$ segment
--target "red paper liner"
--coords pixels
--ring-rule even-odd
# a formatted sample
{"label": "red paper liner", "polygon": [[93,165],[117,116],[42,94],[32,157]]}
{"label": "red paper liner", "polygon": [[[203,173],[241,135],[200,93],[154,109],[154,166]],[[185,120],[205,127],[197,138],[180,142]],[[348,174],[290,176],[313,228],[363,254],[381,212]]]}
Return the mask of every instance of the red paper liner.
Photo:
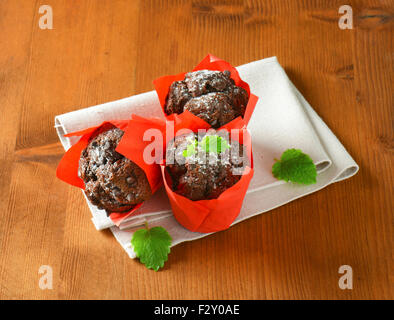
{"label": "red paper liner", "polygon": [[[179,223],[190,231],[205,233],[209,233],[224,230],[228,228],[240,213],[241,207],[249,185],[254,173],[253,168],[253,159],[251,147],[251,140],[250,135],[245,128],[239,131],[239,139],[235,138],[242,144],[246,146],[247,154],[250,155],[250,167],[246,167],[240,180],[234,185],[223,192],[217,199],[193,201],[173,191],[170,187],[171,179],[165,169],[165,164],[160,165],[165,188],[171,205],[174,216]],[[229,136],[234,138],[232,135]]]}
{"label": "red paper liner", "polygon": [[[77,136],[81,136],[78,142],[71,147],[63,156],[57,168],[56,173],[57,177],[67,183],[85,190],[85,185],[82,179],[78,175],[79,162],[82,151],[86,148],[89,142],[90,138],[106,125],[113,125],[125,132],[126,132],[129,122],[129,120],[114,120],[110,121],[106,121],[98,126],[75,132],[65,135],[65,137]],[[152,194],[158,189],[161,183],[161,175],[160,168],[157,164],[149,165],[141,163],[139,155],[142,149],[136,149],[139,145],[137,139],[131,140],[129,137],[128,141],[132,147],[133,153],[127,153],[127,155],[123,154],[124,146],[123,149],[119,148],[120,142],[116,150],[116,151],[133,161],[144,170],[150,185]],[[109,214],[109,216],[115,225],[119,226],[123,220],[133,215],[137,214],[136,210],[143,204],[141,203],[134,206],[130,211],[123,213],[114,212]]]}
{"label": "red paper liner", "polygon": [[[244,117],[239,117],[222,127],[241,128],[247,125],[251,117],[258,100],[258,97],[251,93],[249,85],[241,79],[236,68],[229,63],[210,54],[209,54],[191,71],[203,70],[205,69],[215,71],[222,71],[226,70],[230,71],[232,78],[237,86],[244,88],[247,92],[249,97],[245,112]],[[176,118],[182,119],[186,111],[180,114],[175,114],[167,115],[164,108],[169,90],[171,84],[175,81],[179,81],[184,79],[186,72],[175,75],[163,76],[153,81],[162,109],[163,113],[167,120],[173,120]],[[190,113],[187,117],[199,122],[201,121],[206,122],[193,114]]]}

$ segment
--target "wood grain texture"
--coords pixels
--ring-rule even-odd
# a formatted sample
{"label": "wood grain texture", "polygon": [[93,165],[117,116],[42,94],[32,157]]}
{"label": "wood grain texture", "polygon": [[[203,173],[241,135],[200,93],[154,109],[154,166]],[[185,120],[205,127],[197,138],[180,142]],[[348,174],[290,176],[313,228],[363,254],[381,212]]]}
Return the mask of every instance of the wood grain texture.
{"label": "wood grain texture", "polygon": [[[338,8],[344,4],[342,0],[264,1],[164,1],[93,0],[79,1],[55,0],[46,1],[4,0],[0,2],[0,162],[0,299],[11,299],[393,299],[393,189],[394,33],[394,6],[391,0],[345,1],[353,7],[354,30],[341,30],[338,26]],[[208,52],[237,65],[276,55],[291,79],[360,165],[360,172],[352,178],[237,225],[226,231],[174,247],[163,270],[156,272],[148,270],[136,260],[129,259],[109,231],[97,232],[90,220],[90,213],[80,192],[56,179],[55,169],[63,152],[53,127],[54,115],[136,94],[153,89],[152,78],[191,69]],[[345,264],[352,266],[354,274],[354,290],[341,290],[338,286],[338,267]],[[44,4],[52,5],[54,15],[54,30],[42,30],[38,27],[39,7]],[[38,285],[40,265],[50,265],[53,269],[53,290],[41,290]]]}

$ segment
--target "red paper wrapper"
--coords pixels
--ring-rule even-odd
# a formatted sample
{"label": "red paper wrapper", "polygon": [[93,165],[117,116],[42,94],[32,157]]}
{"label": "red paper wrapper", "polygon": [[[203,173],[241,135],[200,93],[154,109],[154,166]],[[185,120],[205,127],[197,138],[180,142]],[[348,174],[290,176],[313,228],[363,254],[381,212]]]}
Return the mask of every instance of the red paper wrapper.
{"label": "red paper wrapper", "polygon": [[[129,120],[114,120],[104,122],[98,126],[89,128],[81,131],[75,132],[65,135],[66,137],[75,136],[81,136],[80,140],[69,149],[65,154],[58,165],[56,173],[57,177],[67,183],[85,190],[85,186],[83,180],[78,175],[79,161],[82,151],[85,149],[89,142],[90,138],[106,125],[110,124],[117,127],[125,132],[129,124]],[[129,145],[128,150],[132,150],[134,152],[127,152],[127,155],[123,153],[125,147],[119,148],[120,142],[116,150],[116,151],[128,158],[142,168],[146,175],[150,185],[153,194],[158,189],[161,184],[161,174],[159,165],[155,164],[149,165],[142,161],[140,156],[142,153],[143,149],[138,149],[139,146],[137,138],[131,140],[129,136],[128,141]],[[111,213],[109,216],[116,226],[118,226],[125,219],[135,214],[137,209],[142,205],[142,203],[134,206],[132,210],[124,213]]]}
{"label": "red paper wrapper", "polygon": [[193,201],[175,192],[170,188],[171,180],[165,169],[165,164],[161,164],[161,169],[165,188],[171,204],[174,216],[180,224],[191,231],[205,233],[209,233],[227,229],[236,218],[240,212],[242,205],[245,196],[250,182],[253,176],[253,160],[251,146],[251,138],[246,128],[239,130],[239,142],[245,146],[247,150],[247,154],[250,155],[250,167],[246,167],[240,180],[234,185],[223,192],[217,199]]}
{"label": "red paper wrapper", "polygon": [[[231,78],[234,80],[236,85],[245,89],[250,97],[245,111],[244,117],[239,117],[222,127],[239,128],[247,125],[251,117],[258,100],[258,97],[251,93],[249,85],[241,79],[237,70],[227,62],[216,57],[210,54],[208,54],[192,71],[202,70],[207,69],[205,70],[220,71],[229,70],[231,74]],[[153,81],[165,117],[169,120],[173,120],[177,118],[183,120],[185,116],[190,122],[190,118],[200,123],[200,121],[204,121],[190,112],[186,115],[186,111],[180,114],[175,114],[167,115],[164,110],[167,95],[171,84],[175,81],[179,81],[184,79],[186,72],[184,72],[179,74],[166,76],[161,77]]]}

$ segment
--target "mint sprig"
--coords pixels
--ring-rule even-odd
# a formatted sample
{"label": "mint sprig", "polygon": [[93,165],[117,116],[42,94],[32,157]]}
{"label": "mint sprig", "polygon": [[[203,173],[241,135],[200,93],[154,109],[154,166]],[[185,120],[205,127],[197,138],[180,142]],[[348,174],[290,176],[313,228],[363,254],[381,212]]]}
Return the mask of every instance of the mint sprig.
{"label": "mint sprig", "polygon": [[313,162],[309,155],[305,154],[299,149],[287,149],[282,155],[280,160],[275,159],[276,161],[272,168],[272,172],[275,177],[280,180],[283,180],[287,182],[291,181],[291,182],[308,185],[316,183],[316,179],[317,173],[316,167]]}
{"label": "mint sprig", "polygon": [[230,146],[226,140],[220,136],[216,135],[208,135],[210,136],[205,136],[199,143],[197,139],[191,143],[187,145],[186,149],[182,152],[183,157],[189,157],[197,153],[199,148],[205,152],[208,153],[221,153],[230,148]]}
{"label": "mint sprig", "polygon": [[164,266],[164,262],[167,261],[172,241],[172,238],[164,228],[159,226],[148,229],[147,223],[145,229],[140,229],[135,232],[131,240],[131,243],[137,256],[144,265],[148,268],[157,271]]}
{"label": "mint sprig", "polygon": [[195,141],[187,145],[187,148],[185,150],[184,149],[182,154],[184,158],[189,157],[197,153],[197,149],[196,151],[198,145],[198,141],[196,139]]}
{"label": "mint sprig", "polygon": [[202,139],[201,144],[202,149],[206,152],[208,153],[212,152],[213,153],[220,153],[225,151],[225,150],[230,148],[230,147],[226,140],[221,137],[222,136],[213,135],[211,136],[206,136]]}

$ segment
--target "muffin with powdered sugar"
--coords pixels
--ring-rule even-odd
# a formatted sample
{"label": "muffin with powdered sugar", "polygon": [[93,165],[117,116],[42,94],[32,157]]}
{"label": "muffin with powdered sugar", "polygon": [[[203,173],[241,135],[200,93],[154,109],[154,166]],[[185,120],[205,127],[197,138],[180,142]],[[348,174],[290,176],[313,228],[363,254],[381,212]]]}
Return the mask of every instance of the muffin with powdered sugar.
{"label": "muffin with powdered sugar", "polygon": [[85,193],[90,202],[95,205],[100,209],[105,209],[108,214],[114,212],[125,212],[129,211],[136,205],[148,199],[152,193],[148,180],[143,170],[133,162],[117,152],[115,150],[124,132],[116,127],[112,126],[107,126],[95,135],[81,154],[78,174],[85,184]]}
{"label": "muffin with powdered sugar", "polygon": [[214,128],[218,128],[226,124],[239,116],[243,117],[249,99],[247,91],[241,87],[235,85],[234,81],[230,76],[230,71],[227,70],[223,71],[200,70],[193,72],[186,73],[184,80],[173,82],[170,87],[164,108],[167,115],[175,113],[179,114],[186,110],[201,118],[207,122]]}
{"label": "muffin with powdered sugar", "polygon": [[193,201],[201,200],[216,199],[226,190],[231,187],[239,181],[245,167],[248,163],[244,156],[243,146],[234,140],[230,143],[227,134],[211,129],[205,134],[199,135],[195,133],[186,134],[175,137],[168,145],[166,155],[166,169],[170,176],[172,181],[172,190],[181,195]]}

